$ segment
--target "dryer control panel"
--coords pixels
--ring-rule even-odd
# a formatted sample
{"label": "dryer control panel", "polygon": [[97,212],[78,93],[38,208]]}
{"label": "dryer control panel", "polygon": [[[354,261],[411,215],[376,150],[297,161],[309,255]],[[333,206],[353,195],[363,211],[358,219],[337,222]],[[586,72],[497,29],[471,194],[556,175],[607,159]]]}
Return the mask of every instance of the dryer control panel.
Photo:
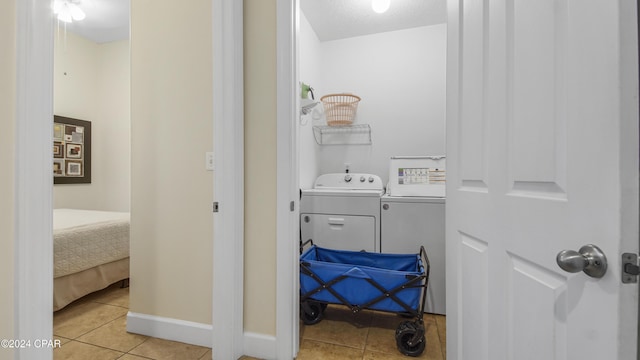
{"label": "dryer control panel", "polygon": [[445,197],[445,191],[446,175],[445,156],[412,156],[410,157],[392,157],[390,160],[389,183],[387,193],[393,196],[415,196],[438,197]]}

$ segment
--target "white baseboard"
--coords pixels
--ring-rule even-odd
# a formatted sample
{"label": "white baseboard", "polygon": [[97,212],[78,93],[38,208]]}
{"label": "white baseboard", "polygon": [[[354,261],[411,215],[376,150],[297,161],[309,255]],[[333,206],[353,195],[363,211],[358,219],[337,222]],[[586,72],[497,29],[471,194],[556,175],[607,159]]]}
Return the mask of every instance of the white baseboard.
{"label": "white baseboard", "polygon": [[272,336],[248,332],[245,332],[243,342],[244,340],[244,355],[264,359],[276,359],[277,353],[276,349],[277,345],[276,338]]}
{"label": "white baseboard", "polygon": [[[169,340],[182,342],[212,348],[212,343],[213,329],[212,325],[205,324],[132,312],[128,312],[127,317],[127,331],[133,333]],[[243,342],[245,355],[263,359],[275,359],[277,355],[276,349],[277,343],[275,337],[256,333],[245,332]]]}
{"label": "white baseboard", "polygon": [[182,342],[212,348],[213,329],[212,325],[204,324],[193,322],[143,314],[131,312],[127,313],[127,331],[133,333],[169,340]]}

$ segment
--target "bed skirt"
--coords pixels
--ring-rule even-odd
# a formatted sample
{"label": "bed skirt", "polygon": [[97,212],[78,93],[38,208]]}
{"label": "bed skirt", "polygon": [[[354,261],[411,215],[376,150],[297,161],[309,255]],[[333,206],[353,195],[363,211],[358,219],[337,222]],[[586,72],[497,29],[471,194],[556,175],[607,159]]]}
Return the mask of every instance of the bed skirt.
{"label": "bed skirt", "polygon": [[61,309],[70,303],[84,296],[96,291],[101,290],[118,281],[129,278],[129,257],[84,270],[80,272],[59,277],[54,279],[53,304],[53,310],[56,311]]}

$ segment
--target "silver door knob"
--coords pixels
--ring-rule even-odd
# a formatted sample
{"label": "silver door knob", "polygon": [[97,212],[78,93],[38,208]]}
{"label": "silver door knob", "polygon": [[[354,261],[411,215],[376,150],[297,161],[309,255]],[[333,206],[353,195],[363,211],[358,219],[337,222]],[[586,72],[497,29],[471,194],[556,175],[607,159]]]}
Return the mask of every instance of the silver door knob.
{"label": "silver door knob", "polygon": [[601,249],[594,245],[591,244],[581,247],[579,251],[568,250],[564,250],[558,253],[556,260],[559,267],[568,272],[575,273],[581,271],[590,276],[595,278],[599,278],[603,277],[607,269],[607,259]]}

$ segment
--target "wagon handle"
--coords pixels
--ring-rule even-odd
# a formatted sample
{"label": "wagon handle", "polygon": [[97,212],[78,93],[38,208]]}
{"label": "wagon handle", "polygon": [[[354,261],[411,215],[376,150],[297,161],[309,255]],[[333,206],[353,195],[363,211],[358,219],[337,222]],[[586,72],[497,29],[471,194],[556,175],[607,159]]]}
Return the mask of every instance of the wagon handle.
{"label": "wagon handle", "polygon": [[426,278],[423,290],[421,305],[421,314],[424,313],[424,309],[426,304],[427,298],[427,288],[429,283],[430,267],[430,262],[425,249],[421,244],[420,251],[420,256],[423,260],[423,266],[427,265],[426,266],[425,272]]}
{"label": "wagon handle", "polygon": [[[425,249],[424,246],[421,246],[420,249],[420,258],[424,260],[423,264],[426,264],[426,267],[427,283],[428,281],[430,270],[430,262]],[[310,240],[307,241],[311,241],[311,238]]]}
{"label": "wagon handle", "polygon": [[302,254],[305,246],[308,244],[312,244],[310,245],[313,246],[313,241],[312,239],[308,239],[303,243],[301,239],[300,242],[300,254]]}

